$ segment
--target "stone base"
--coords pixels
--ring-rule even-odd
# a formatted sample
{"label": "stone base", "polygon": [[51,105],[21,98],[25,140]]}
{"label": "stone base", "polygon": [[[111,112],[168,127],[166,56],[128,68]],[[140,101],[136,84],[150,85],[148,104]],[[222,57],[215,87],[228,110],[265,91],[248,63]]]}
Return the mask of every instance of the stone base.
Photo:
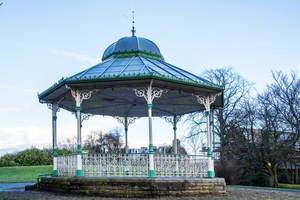
{"label": "stone base", "polygon": [[38,189],[44,191],[58,192],[70,194],[89,195],[105,197],[138,198],[156,197],[165,196],[180,196],[184,197],[193,196],[199,196],[205,194],[222,194],[226,193],[226,186],[224,178],[162,178],[132,177],[104,177],[100,178],[92,177],[41,177],[39,182],[37,184]]}

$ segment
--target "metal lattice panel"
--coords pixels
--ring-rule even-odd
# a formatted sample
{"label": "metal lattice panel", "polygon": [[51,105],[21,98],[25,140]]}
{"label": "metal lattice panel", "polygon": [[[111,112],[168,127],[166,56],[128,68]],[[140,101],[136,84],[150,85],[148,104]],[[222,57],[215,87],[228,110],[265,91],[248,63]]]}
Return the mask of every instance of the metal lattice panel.
{"label": "metal lattice panel", "polygon": [[148,154],[99,154],[91,155],[83,154],[83,167],[84,175],[93,177],[94,176],[148,176]]}
{"label": "metal lattice panel", "polygon": [[155,167],[155,171],[157,176],[166,177],[178,176],[187,177],[205,177],[207,176],[208,166],[208,160],[206,156],[200,155],[191,156],[189,155],[155,155],[154,159]]}
{"label": "metal lattice panel", "polygon": [[76,165],[77,159],[76,155],[70,155],[66,156],[58,156],[57,159],[57,164],[58,176],[75,176],[76,172]]}
{"label": "metal lattice panel", "polygon": [[[93,177],[127,176],[145,177],[148,176],[148,154],[95,154],[93,155],[83,154],[83,172],[84,176]],[[154,168],[157,177],[206,177],[208,169],[208,160],[206,156],[206,151],[199,155],[174,155],[168,154],[164,155],[154,154]],[[58,156],[58,176],[75,176],[76,168],[76,155],[72,155],[68,156]]]}

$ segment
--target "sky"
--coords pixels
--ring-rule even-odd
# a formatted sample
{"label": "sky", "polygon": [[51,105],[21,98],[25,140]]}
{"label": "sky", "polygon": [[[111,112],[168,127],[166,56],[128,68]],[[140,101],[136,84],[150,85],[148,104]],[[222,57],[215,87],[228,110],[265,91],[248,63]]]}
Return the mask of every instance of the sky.
{"label": "sky", "polygon": [[[37,95],[63,77],[67,77],[101,62],[102,53],[109,45],[122,37],[130,35],[131,21],[131,10],[135,11],[136,34],[154,41],[159,47],[166,61],[198,75],[205,70],[223,67],[231,67],[241,75],[250,81],[254,82],[258,91],[262,91],[271,80],[271,71],[281,70],[285,72],[300,71],[300,1],[293,0],[281,1],[236,1],[232,0],[206,1],[193,0],[187,1],[170,0],[132,1],[102,1],[96,0],[82,1],[60,0],[45,1],[33,0],[22,1],[12,0],[0,0],[3,4],[0,8],[0,149],[0,155],[33,146],[42,147],[51,145],[51,112],[46,105],[39,103]],[[58,143],[64,143],[68,137],[73,139],[76,135],[76,123],[75,116],[68,112],[61,110],[58,114]],[[129,143],[130,147],[148,146],[147,119],[139,119],[129,127]],[[83,124],[83,139],[92,131],[102,130],[107,131],[119,125],[114,118],[94,116]],[[172,126],[158,118],[154,118],[154,145],[171,144],[172,136]],[[180,138],[187,134],[188,128],[186,124],[180,123],[178,133]]]}

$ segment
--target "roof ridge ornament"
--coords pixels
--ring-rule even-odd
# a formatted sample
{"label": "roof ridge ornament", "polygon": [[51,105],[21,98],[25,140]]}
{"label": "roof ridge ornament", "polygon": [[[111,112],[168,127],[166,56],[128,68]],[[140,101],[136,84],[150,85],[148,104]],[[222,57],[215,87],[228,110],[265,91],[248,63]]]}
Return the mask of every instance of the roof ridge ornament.
{"label": "roof ridge ornament", "polygon": [[134,24],[135,24],[134,13],[134,11],[132,11],[132,26],[131,33],[132,31],[132,36],[135,36],[135,32],[136,32]]}

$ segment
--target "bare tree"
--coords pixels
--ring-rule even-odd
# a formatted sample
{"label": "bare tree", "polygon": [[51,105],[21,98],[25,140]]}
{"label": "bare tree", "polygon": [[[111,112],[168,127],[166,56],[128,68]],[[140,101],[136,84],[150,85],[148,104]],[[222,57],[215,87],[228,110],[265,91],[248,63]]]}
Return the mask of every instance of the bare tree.
{"label": "bare tree", "polygon": [[278,180],[277,169],[279,165],[286,161],[290,163],[295,163],[293,156],[296,150],[295,145],[300,143],[299,139],[300,137],[300,78],[293,72],[289,75],[282,72],[275,72],[273,75],[273,83],[269,85],[266,91],[261,95],[259,95],[259,101],[261,109],[259,115],[261,121],[262,135],[261,154],[264,160],[263,166],[266,171],[272,178],[273,186],[278,187]]}
{"label": "bare tree", "polygon": [[124,144],[122,140],[122,132],[120,128],[117,127],[104,134],[102,131],[96,131],[89,135],[87,139],[84,143],[84,147],[82,147],[90,152],[88,153],[119,153],[124,151]]}
{"label": "bare tree", "polygon": [[246,100],[238,113],[236,113],[236,118],[241,120],[236,121],[236,124],[230,127],[229,142],[228,148],[233,155],[233,159],[237,165],[237,170],[239,177],[239,184],[243,179],[244,183],[248,181],[254,183],[258,180],[263,181],[260,179],[254,180],[257,175],[263,173],[271,177],[272,187],[278,187],[278,167],[285,162],[291,163],[295,163],[295,146],[299,141],[300,89],[300,81],[296,74],[293,73],[289,75],[281,72],[273,73],[273,81],[262,94],[258,95],[258,98],[250,101]]}
{"label": "bare tree", "polygon": [[268,86],[268,90],[270,98],[267,99],[267,101],[274,110],[276,110],[280,119],[286,126],[287,131],[295,133],[290,138],[295,141],[299,141],[300,133],[300,78],[294,71],[290,74],[285,74],[280,71],[278,72],[273,72],[273,77],[274,83]]}
{"label": "bare tree", "polygon": [[204,140],[204,136],[203,134],[199,134],[199,132],[196,134],[192,132],[194,131],[190,131],[188,137],[187,135],[184,139],[184,142],[185,146],[189,147],[192,151],[192,153],[196,155],[201,150],[203,146]]}
{"label": "bare tree", "polygon": [[[217,121],[215,128],[215,132],[220,140],[220,159],[221,165],[223,170],[222,175],[226,178],[227,182],[231,182],[228,177],[230,173],[227,168],[227,164],[228,146],[229,141],[228,134],[229,136],[231,126],[236,123],[237,119],[235,118],[235,114],[240,110],[241,103],[248,95],[252,86],[252,84],[238,74],[233,71],[232,68],[222,68],[218,69],[208,70],[203,73],[204,78],[214,83],[224,87],[224,107],[221,109],[217,109],[214,111]],[[198,115],[204,115],[200,113],[194,113],[189,115],[187,121],[191,124],[195,126],[199,126],[204,122],[200,121],[204,118]],[[204,131],[198,131],[199,134]]]}

